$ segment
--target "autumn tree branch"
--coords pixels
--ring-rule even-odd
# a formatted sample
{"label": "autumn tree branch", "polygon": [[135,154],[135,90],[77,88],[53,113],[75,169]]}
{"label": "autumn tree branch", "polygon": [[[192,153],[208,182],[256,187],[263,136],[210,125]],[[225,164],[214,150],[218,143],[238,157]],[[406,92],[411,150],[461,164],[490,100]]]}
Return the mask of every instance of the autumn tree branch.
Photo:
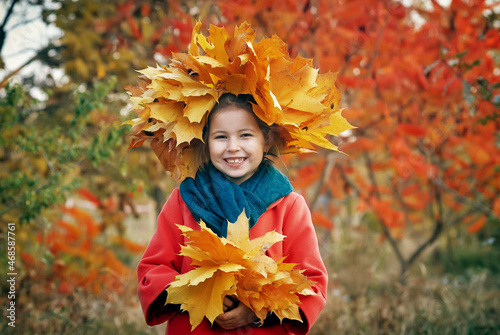
{"label": "autumn tree branch", "polygon": [[439,188],[453,195],[457,201],[470,206],[476,210],[491,217],[496,217],[495,213],[490,209],[478,202],[470,199],[462,195],[457,191],[445,184],[441,178],[434,178],[430,180],[434,184]]}
{"label": "autumn tree branch", "polygon": [[[395,253],[400,264],[402,273],[406,272],[406,263],[404,258],[396,242],[389,229],[384,223],[379,221],[379,222],[384,234],[389,242]],[[381,197],[378,188],[378,184],[376,180],[374,172],[373,172],[371,159],[368,153],[365,150],[363,153],[363,157],[365,160],[369,178],[373,185],[373,189],[376,197],[379,198]]]}
{"label": "autumn tree branch", "polygon": [[[413,253],[406,262],[407,270],[424,251],[426,249],[436,241],[443,231],[444,224],[443,219],[443,208],[442,203],[441,190],[435,189],[433,193],[437,206],[438,211],[437,216],[434,212],[433,206],[430,206],[431,213],[432,218],[435,218],[435,223],[433,231],[429,238],[422,243]],[[404,283],[406,273],[402,272],[401,275],[401,279]]]}
{"label": "autumn tree branch", "polygon": [[361,190],[360,190],[356,184],[349,179],[347,175],[342,166],[337,164],[337,169],[339,172],[343,181],[346,183],[347,187],[351,188],[355,193],[359,198],[362,194]]}
{"label": "autumn tree branch", "polygon": [[0,89],[4,88],[12,77],[18,74],[23,68],[27,66],[34,61],[39,60],[51,64],[57,64],[57,61],[53,61],[49,55],[50,51],[62,48],[49,43],[48,45],[42,48],[34,55],[29,59],[17,68],[6,75],[0,82]]}
{"label": "autumn tree branch", "polygon": [[6,31],[5,29],[8,22],[13,12],[13,10],[18,0],[13,0],[11,4],[4,17],[4,19],[0,27],[0,53],[2,50],[5,42],[6,36]]}
{"label": "autumn tree branch", "polygon": [[37,54],[34,55],[34,56],[29,59],[24,63],[14,70],[9,73],[4,77],[0,83],[0,89],[4,88],[7,84],[10,78],[11,78],[19,73],[24,67],[28,65],[32,62],[37,59],[39,55]]}
{"label": "autumn tree branch", "polygon": [[333,156],[337,153],[331,152],[327,152],[326,155],[326,160],[319,182],[316,187],[316,189],[313,194],[313,198],[311,201],[311,208],[315,208],[317,202],[322,188],[325,184],[329,178],[331,174],[331,172],[335,166],[335,156]]}

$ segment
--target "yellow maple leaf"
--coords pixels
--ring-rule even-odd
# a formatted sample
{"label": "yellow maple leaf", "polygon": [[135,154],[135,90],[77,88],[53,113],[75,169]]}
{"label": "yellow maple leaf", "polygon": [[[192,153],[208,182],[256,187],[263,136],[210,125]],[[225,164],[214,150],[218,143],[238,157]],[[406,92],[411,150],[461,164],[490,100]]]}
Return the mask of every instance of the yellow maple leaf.
{"label": "yellow maple leaf", "polygon": [[182,53],[172,53],[172,65],[182,70],[189,75],[193,77],[197,77],[200,81],[209,84],[213,83],[211,81],[210,72],[206,69],[204,65],[199,62],[196,57],[190,54]]}
{"label": "yellow maple leaf", "polygon": [[146,104],[150,111],[150,117],[157,120],[161,121],[165,124],[168,124],[177,121],[180,117],[181,119],[184,106],[183,104],[175,101],[162,99],[161,101],[154,103]]}
{"label": "yellow maple leaf", "polygon": [[333,135],[336,136],[342,132],[346,131],[347,130],[355,128],[354,126],[353,126],[342,116],[341,111],[337,111],[339,112],[333,113],[330,117],[331,123],[323,128],[325,132]]}
{"label": "yellow maple leaf", "polygon": [[312,88],[308,93],[312,97],[316,97],[326,106],[331,109],[338,109],[341,96],[341,91],[337,89],[331,89],[336,87],[335,83],[337,78],[338,73],[326,72],[328,73],[318,74],[317,79],[317,85]]}
{"label": "yellow maple leaf", "polygon": [[204,317],[213,322],[217,316],[223,313],[223,300],[226,295],[233,295],[236,282],[235,273],[220,271],[215,271],[213,275],[198,285],[185,285],[177,287],[171,285],[168,290],[167,303],[180,304],[182,310],[189,312],[189,318],[193,330],[201,323]]}
{"label": "yellow maple leaf", "polygon": [[227,240],[228,242],[244,251],[246,258],[252,258],[257,255],[263,255],[262,253],[269,249],[273,245],[278,242],[283,240],[285,236],[273,231],[268,232],[262,236],[251,240],[249,238],[249,222],[244,210],[235,223],[229,223],[227,230]]}
{"label": "yellow maple leaf", "polygon": [[140,70],[136,71],[144,75],[150,79],[152,79],[157,75],[163,74],[165,72],[166,68],[160,65],[156,65],[158,66],[155,68],[148,66],[147,68]]}
{"label": "yellow maple leaf", "polygon": [[214,89],[198,80],[193,78],[185,73],[181,70],[176,68],[172,68],[169,72],[165,71],[164,73],[156,75],[156,77],[164,79],[171,83],[175,85],[180,85],[181,91],[182,96],[202,96],[207,94],[211,94],[214,98],[218,97],[218,93]]}
{"label": "yellow maple leaf", "polygon": [[294,63],[283,58],[281,58],[274,61],[271,65],[271,77],[270,87],[272,91],[276,96],[280,104],[287,107],[312,113],[320,113],[325,107],[315,98],[308,95],[308,91],[316,85],[316,79],[318,74],[318,70],[301,63],[302,67],[298,70],[291,70]]}
{"label": "yellow maple leaf", "polygon": [[226,65],[230,62],[229,57],[225,48],[225,43],[230,37],[229,35],[223,27],[218,27],[210,24],[209,31],[209,35],[208,39],[210,40],[210,47],[206,49],[204,48],[206,54],[221,62]]}
{"label": "yellow maple leaf", "polygon": [[190,122],[200,123],[205,115],[213,108],[216,102],[213,96],[209,95],[202,96],[194,96],[187,99],[186,107],[184,109],[184,115],[188,118]]}
{"label": "yellow maple leaf", "polygon": [[201,138],[203,131],[203,125],[199,123],[194,122],[190,122],[188,118],[182,117],[177,120],[173,128],[172,132],[176,134],[177,144],[181,144],[185,142],[189,143],[195,138]]}
{"label": "yellow maple leaf", "polygon": [[181,225],[177,225],[188,241],[185,246],[181,246],[180,255],[191,258],[194,269],[186,273],[177,276],[167,289],[168,294],[166,304],[180,304],[182,310],[188,312],[192,329],[196,328],[202,321],[205,316],[212,324],[217,316],[223,313],[223,300],[225,296],[235,295],[240,302],[251,308],[261,320],[265,319],[270,311],[274,313],[281,319],[286,318],[301,321],[298,305],[300,301],[298,294],[304,295],[315,294],[309,287],[314,284],[304,276],[300,270],[294,269],[295,264],[283,263],[284,258],[276,260],[266,255],[265,251],[277,242],[281,241],[286,237],[274,231],[268,232],[260,237],[250,240],[248,219],[243,211],[235,223],[228,223],[227,236],[220,238],[207,227],[203,221],[200,222],[200,230],[195,230]]}

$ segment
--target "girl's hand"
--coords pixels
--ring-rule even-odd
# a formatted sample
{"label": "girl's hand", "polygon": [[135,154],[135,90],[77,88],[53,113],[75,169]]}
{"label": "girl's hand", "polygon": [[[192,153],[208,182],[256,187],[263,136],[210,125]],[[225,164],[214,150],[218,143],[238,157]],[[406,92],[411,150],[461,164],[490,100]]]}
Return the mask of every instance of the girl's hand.
{"label": "girl's hand", "polygon": [[250,308],[243,304],[225,297],[224,302],[224,313],[220,314],[215,320],[216,323],[220,325],[224,329],[229,330],[245,326],[249,324],[258,319],[256,315]]}
{"label": "girl's hand", "polygon": [[239,301],[235,298],[226,296],[224,299],[223,304],[223,312],[226,312],[234,308],[238,305]]}

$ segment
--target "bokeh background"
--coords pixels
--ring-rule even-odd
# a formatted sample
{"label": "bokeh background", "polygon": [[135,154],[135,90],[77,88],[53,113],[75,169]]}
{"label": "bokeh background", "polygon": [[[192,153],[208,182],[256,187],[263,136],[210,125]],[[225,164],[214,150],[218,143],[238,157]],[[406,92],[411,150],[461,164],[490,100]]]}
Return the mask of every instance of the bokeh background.
{"label": "bokeh background", "polygon": [[[256,40],[276,34],[287,43],[290,56],[310,58],[321,73],[335,72],[342,95],[343,115],[357,128],[330,139],[345,153],[319,151],[315,154],[283,156],[279,167],[289,176],[297,192],[304,194],[310,206],[324,260],[329,270],[328,302],[311,334],[500,334],[500,5],[494,1],[474,0],[431,1],[349,0],[212,0],[105,0],[12,0],[0,2],[0,156],[1,278],[7,278],[10,265],[16,268],[16,328],[9,327],[7,315],[9,284],[4,279],[0,282],[2,314],[0,329],[1,334],[163,334],[164,326],[150,328],[144,323],[136,294],[135,266],[154,230],[158,212],[176,183],[166,175],[149,146],[128,150],[129,128],[120,124],[131,117],[125,86],[136,83],[139,69],[167,63],[171,53],[187,51],[195,21],[202,21],[205,34],[211,24],[231,30],[245,20],[256,30]],[[8,263],[8,223],[15,227],[16,263]]]}

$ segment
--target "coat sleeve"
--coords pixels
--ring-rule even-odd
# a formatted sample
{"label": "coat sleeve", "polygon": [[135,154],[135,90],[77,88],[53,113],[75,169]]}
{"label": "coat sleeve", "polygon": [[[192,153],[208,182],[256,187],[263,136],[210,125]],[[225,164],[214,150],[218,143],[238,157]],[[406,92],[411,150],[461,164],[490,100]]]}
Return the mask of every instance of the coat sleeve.
{"label": "coat sleeve", "polygon": [[305,200],[301,195],[298,195],[284,218],[283,232],[286,237],[283,243],[283,249],[284,255],[288,255],[284,262],[291,263],[297,263],[299,268],[304,270],[303,274],[316,283],[311,287],[318,295],[300,296],[301,303],[299,306],[302,317],[305,322],[301,323],[294,321],[283,323],[287,330],[295,334],[307,334],[318,317],[321,311],[326,304],[326,296],[328,276],[319,251],[318,242],[316,234],[313,225],[310,212]]}
{"label": "coat sleeve", "polygon": [[175,189],[167,201],[159,215],[156,230],[149,243],[137,267],[138,279],[138,295],[146,322],[150,326],[162,323],[173,317],[178,310],[172,306],[164,306],[166,297],[165,289],[181,271],[182,259],[179,255],[180,249],[180,245],[183,240],[180,231],[174,224],[183,224],[183,217],[180,208],[180,197],[178,189]]}

